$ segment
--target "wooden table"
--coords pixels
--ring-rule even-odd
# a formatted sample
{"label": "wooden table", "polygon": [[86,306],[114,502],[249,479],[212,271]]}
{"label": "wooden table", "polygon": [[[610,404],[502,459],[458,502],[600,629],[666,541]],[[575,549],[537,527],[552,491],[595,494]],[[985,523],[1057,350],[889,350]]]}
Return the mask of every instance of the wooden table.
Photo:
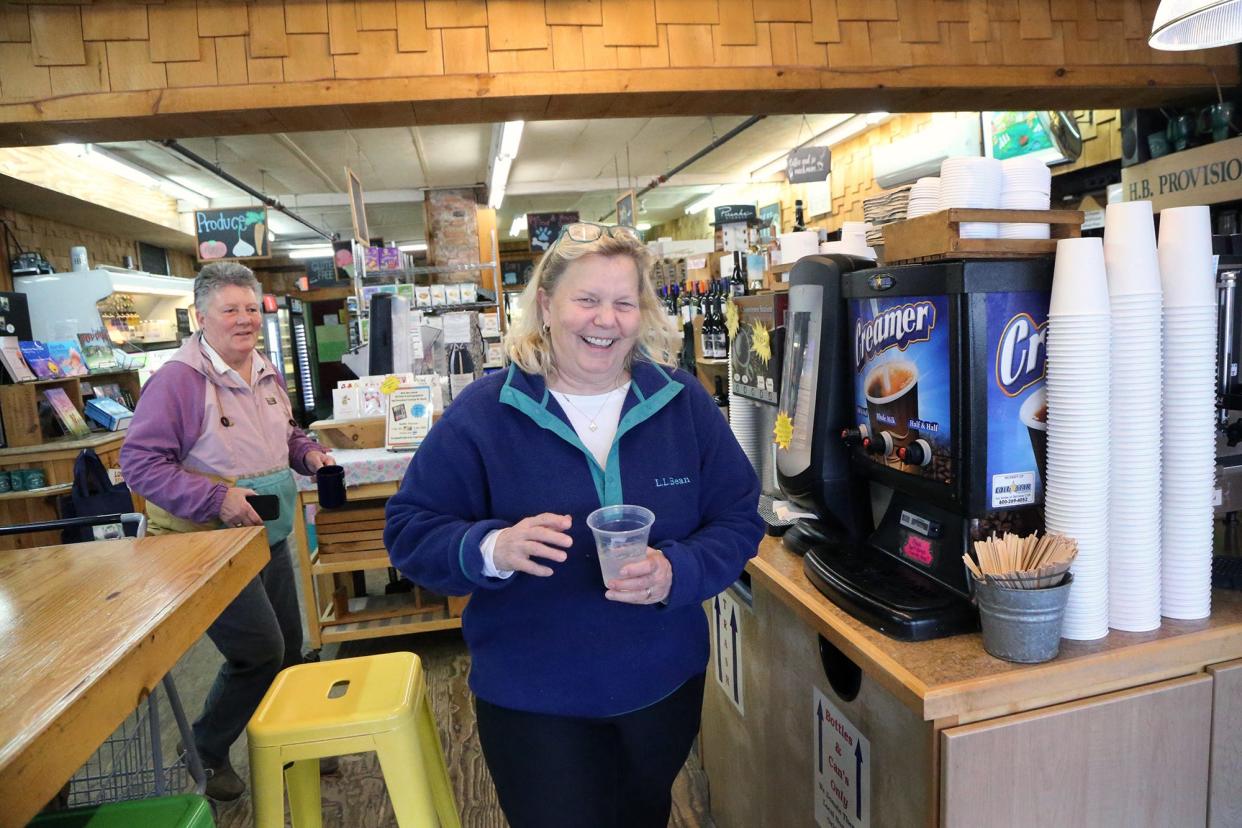
{"label": "wooden table", "polygon": [[261,526],[210,532],[0,551],[0,804],[0,826],[24,826],[126,718],[270,558]]}

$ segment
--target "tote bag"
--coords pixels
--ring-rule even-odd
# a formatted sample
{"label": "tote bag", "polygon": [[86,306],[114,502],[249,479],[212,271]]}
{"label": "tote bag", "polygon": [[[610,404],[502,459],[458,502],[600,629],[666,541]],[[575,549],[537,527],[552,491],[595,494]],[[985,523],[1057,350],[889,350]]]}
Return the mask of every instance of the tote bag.
{"label": "tote bag", "polygon": [[[129,488],[123,483],[112,484],[104,465],[93,449],[85,449],[76,457],[71,493],[61,498],[62,517],[80,517],[133,512],[133,503]],[[123,536],[121,523],[99,526],[64,529],[62,540],[67,543],[116,538]]]}

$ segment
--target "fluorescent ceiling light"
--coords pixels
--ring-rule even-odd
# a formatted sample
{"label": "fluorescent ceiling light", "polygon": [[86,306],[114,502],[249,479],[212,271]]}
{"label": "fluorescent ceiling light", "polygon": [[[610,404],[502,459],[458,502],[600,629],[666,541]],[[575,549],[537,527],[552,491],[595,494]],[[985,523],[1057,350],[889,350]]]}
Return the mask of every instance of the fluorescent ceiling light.
{"label": "fluorescent ceiling light", "polygon": [[636,229],[641,232],[645,232],[651,229],[652,226],[650,222],[641,222],[636,225]]}
{"label": "fluorescent ceiling light", "polygon": [[514,218],[509,231],[509,237],[515,237],[527,232],[528,227],[525,213]]}
{"label": "fluorescent ceiling light", "polygon": [[506,156],[512,159],[516,158],[524,128],[524,121],[509,121],[503,125],[499,151],[499,156]]}
{"label": "fluorescent ceiling light", "polygon": [[510,121],[502,125],[499,137],[495,142],[495,153],[489,173],[489,185],[488,208],[499,209],[503,201],[511,166],[518,152],[525,121]]}
{"label": "fluorescent ceiling light", "polygon": [[398,249],[403,252],[410,252],[425,251],[429,248],[426,242],[411,242],[413,243],[402,244],[398,245]]}
{"label": "fluorescent ceiling light", "polygon": [[158,174],[149,171],[119,156],[107,149],[93,144],[63,143],[56,146],[59,150],[71,156],[85,161],[98,168],[146,187],[158,190],[171,197],[191,202],[196,209],[206,208],[211,201],[206,196]]}
{"label": "fluorescent ceiling light", "polygon": [[1242,0],[1160,0],[1154,19],[1152,31],[1148,43],[1152,48],[1169,51],[1185,51],[1220,47],[1242,42]]}
{"label": "fluorescent ceiling light", "polygon": [[738,196],[741,190],[741,186],[737,184],[725,184],[716,188],[709,193],[693,202],[683,210],[686,215],[690,215],[706,209],[725,204]]}
{"label": "fluorescent ceiling light", "polygon": [[334,249],[330,246],[317,246],[315,247],[306,247],[291,249],[288,252],[289,257],[293,259],[302,259],[328,257],[334,256]]}

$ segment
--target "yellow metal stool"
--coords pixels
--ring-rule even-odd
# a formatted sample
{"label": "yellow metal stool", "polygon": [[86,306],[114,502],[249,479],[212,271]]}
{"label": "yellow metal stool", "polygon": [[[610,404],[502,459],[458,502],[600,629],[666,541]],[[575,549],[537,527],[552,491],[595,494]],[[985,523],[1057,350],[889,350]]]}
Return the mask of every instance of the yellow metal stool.
{"label": "yellow metal stool", "polygon": [[280,828],[284,822],[283,791],[286,765],[291,816],[294,828],[322,828],[319,758],[368,751],[376,751],[400,828],[424,828],[438,824],[443,828],[461,828],[446,766],[431,710],[420,660],[414,653],[402,652],[300,665],[281,671],[247,726],[255,828]]}

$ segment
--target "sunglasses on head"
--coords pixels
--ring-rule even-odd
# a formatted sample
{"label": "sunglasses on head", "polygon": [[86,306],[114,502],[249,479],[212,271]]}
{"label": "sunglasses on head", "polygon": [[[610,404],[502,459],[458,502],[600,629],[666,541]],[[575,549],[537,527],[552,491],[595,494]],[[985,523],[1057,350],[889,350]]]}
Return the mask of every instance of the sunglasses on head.
{"label": "sunglasses on head", "polygon": [[575,222],[562,227],[558,236],[557,243],[567,236],[572,242],[585,243],[594,242],[606,234],[617,240],[630,241],[641,243],[641,238],[636,228],[626,225],[606,225],[590,222]]}

